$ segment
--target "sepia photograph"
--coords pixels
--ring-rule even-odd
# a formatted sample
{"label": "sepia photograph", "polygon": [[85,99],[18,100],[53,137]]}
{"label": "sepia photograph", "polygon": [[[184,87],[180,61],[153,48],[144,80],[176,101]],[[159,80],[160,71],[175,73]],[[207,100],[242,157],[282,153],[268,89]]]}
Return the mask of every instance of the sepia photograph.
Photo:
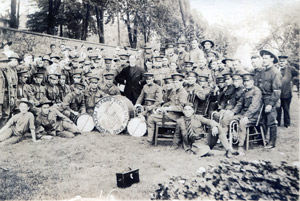
{"label": "sepia photograph", "polygon": [[65,201],[126,200],[270,200],[299,201],[300,93],[299,85],[300,44],[300,0],[294,0],[0,0],[0,200],[61,200]]}

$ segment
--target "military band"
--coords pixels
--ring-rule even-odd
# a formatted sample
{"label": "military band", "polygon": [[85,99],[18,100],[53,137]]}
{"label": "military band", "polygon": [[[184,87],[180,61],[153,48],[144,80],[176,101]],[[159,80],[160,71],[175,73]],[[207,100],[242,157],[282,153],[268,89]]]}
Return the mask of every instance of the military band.
{"label": "military band", "polygon": [[136,51],[121,51],[119,47],[110,58],[106,57],[104,49],[88,47],[86,54],[81,54],[78,50],[62,44],[58,51],[55,44],[51,44],[49,54],[39,55],[25,54],[22,61],[17,53],[11,52],[6,58],[5,66],[0,68],[0,123],[2,128],[0,132],[0,141],[8,143],[18,142],[30,133],[34,141],[45,135],[67,137],[69,138],[81,133],[76,126],[76,120],[82,114],[88,114],[92,116],[97,102],[104,97],[122,95],[129,99],[136,108],[144,108],[139,115],[143,117],[147,124],[147,141],[151,146],[154,142],[156,124],[160,122],[172,122],[177,124],[173,144],[174,148],[181,146],[189,153],[197,153],[198,142],[213,148],[216,143],[212,142],[204,143],[204,139],[219,138],[225,149],[226,157],[231,157],[233,151],[227,137],[230,122],[234,120],[239,121],[239,135],[238,152],[242,155],[246,136],[246,128],[250,125],[257,122],[259,118],[263,119],[265,131],[269,132],[269,142],[267,148],[276,148],[277,127],[281,125],[281,115],[283,110],[283,122],[285,127],[290,127],[291,121],[289,113],[292,96],[292,87],[291,83],[298,74],[298,70],[288,64],[288,56],[279,56],[279,61],[275,54],[268,50],[262,50],[251,57],[253,70],[242,66],[242,62],[236,58],[225,58],[213,48],[217,45],[211,40],[205,40],[200,43],[195,38],[190,44],[181,40],[174,44],[168,42],[161,52],[157,49],[147,45],[143,47],[143,53]]}

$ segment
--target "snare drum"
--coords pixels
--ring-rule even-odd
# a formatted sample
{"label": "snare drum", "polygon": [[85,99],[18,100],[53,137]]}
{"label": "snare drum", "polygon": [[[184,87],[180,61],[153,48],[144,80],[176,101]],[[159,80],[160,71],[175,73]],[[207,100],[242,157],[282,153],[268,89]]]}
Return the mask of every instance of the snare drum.
{"label": "snare drum", "polygon": [[88,114],[81,114],[78,118],[76,122],[76,124],[79,130],[83,132],[90,132],[94,129],[95,125],[94,121],[92,116]]}
{"label": "snare drum", "polygon": [[145,134],[147,130],[147,126],[145,120],[142,119],[138,117],[134,117],[136,118],[131,119],[128,124],[127,129],[130,135],[136,137],[141,137]]}

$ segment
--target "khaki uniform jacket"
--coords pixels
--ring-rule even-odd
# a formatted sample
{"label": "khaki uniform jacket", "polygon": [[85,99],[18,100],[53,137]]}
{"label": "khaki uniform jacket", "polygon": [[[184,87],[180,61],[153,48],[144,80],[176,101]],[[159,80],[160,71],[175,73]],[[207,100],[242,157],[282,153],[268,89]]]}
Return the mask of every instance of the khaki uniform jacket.
{"label": "khaki uniform jacket", "polygon": [[235,106],[232,111],[233,111],[235,115],[240,114],[243,116],[246,116],[249,120],[250,123],[255,123],[259,115],[260,110],[262,106],[262,95],[261,91],[258,87],[254,86],[250,89],[246,89],[244,93]]}
{"label": "khaki uniform jacket", "polygon": [[154,108],[162,103],[162,92],[161,87],[154,83],[150,86],[146,84],[146,86],[145,84],[138,99],[137,100],[136,104],[139,104],[144,105],[144,102],[146,98],[150,98],[156,100],[154,104]]}
{"label": "khaki uniform jacket", "polygon": [[262,72],[262,81],[259,86],[260,90],[262,91],[263,101],[265,106],[268,105],[274,106],[275,107],[277,102],[279,101],[281,95],[282,77],[278,69],[275,69],[277,68],[273,66],[269,68]]}
{"label": "khaki uniform jacket", "polygon": [[235,106],[239,100],[243,95],[245,90],[246,89],[242,86],[243,87],[240,87],[234,90],[234,91],[231,97],[228,101],[228,103],[225,108],[227,110],[232,110]]}

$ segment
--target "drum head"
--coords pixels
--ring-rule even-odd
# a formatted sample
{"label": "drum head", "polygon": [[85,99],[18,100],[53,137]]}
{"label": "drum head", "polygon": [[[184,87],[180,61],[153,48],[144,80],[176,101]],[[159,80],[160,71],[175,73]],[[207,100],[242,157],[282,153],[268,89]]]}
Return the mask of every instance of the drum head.
{"label": "drum head", "polygon": [[87,114],[83,114],[79,116],[77,120],[76,124],[79,130],[83,132],[91,132],[94,128],[95,126],[94,121],[91,115]]}
{"label": "drum head", "polygon": [[128,124],[127,129],[130,135],[136,137],[141,137],[146,133],[147,127],[146,122],[140,118],[136,117],[136,118],[131,119]]}
{"label": "drum head", "polygon": [[122,132],[126,127],[130,118],[134,115],[134,111],[132,103],[125,97],[121,96],[109,96],[100,99],[95,107],[93,116],[96,127],[99,131],[103,133],[118,134]]}

